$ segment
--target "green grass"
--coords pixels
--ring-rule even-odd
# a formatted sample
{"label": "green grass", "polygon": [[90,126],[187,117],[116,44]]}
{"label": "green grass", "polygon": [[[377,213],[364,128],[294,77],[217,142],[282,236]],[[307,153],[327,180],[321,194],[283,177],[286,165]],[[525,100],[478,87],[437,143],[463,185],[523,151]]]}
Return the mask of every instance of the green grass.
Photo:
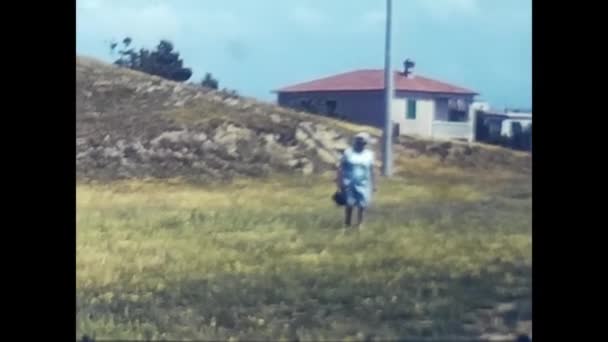
{"label": "green grass", "polygon": [[[382,181],[364,231],[340,234],[342,211],[329,202],[333,189],[329,178],[243,180],[221,185],[194,186],[175,182],[125,182],[97,185],[77,185],[77,337],[86,334],[101,339],[204,340],[324,340],[390,339],[412,337],[478,336],[485,332],[515,332],[517,322],[531,320],[531,190],[529,177],[492,177],[446,174]],[[482,313],[492,312],[499,303],[515,303],[515,309],[489,320]]]}

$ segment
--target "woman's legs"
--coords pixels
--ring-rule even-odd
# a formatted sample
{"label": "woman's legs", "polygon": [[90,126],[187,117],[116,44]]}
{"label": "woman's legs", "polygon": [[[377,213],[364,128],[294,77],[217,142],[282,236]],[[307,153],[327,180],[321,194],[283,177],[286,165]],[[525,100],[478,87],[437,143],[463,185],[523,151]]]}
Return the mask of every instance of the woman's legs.
{"label": "woman's legs", "polygon": [[354,191],[348,194],[352,200],[348,200],[345,209],[345,226],[350,227],[352,222],[353,207],[357,207],[357,220],[356,227],[359,228],[363,221],[365,208],[367,207],[369,196],[365,196],[364,193]]}
{"label": "woman's legs", "polygon": [[345,209],[345,226],[350,227],[351,225],[352,211],[353,207],[349,206],[346,206]]}
{"label": "woman's legs", "polygon": [[[353,207],[349,206],[345,206],[345,226],[350,227],[351,225],[352,219]],[[365,208],[363,207],[357,207],[357,220],[356,227],[360,227],[363,221],[364,214]]]}
{"label": "woman's legs", "polygon": [[363,221],[364,212],[365,208],[363,207],[358,207],[357,218],[357,228],[358,226],[359,228]]}

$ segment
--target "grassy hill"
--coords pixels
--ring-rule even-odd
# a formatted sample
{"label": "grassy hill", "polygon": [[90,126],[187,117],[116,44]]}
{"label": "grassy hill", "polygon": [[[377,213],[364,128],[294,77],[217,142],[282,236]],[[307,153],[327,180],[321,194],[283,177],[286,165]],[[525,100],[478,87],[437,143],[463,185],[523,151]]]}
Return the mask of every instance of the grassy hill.
{"label": "grassy hill", "polygon": [[383,180],[363,231],[342,233],[341,226],[342,212],[330,202],[332,159],[359,127],[218,93],[120,69],[84,57],[77,60],[77,331],[77,337],[88,335],[103,340],[151,339],[156,340],[354,340],[487,338],[512,338],[518,333],[531,333],[531,186],[530,155],[482,145],[426,141],[407,137],[396,142],[396,177]]}
{"label": "grassy hill", "polygon": [[[302,113],[221,92],[210,91],[199,87],[169,81],[156,77],[105,64],[89,58],[79,57],[76,64],[77,74],[76,106],[77,110],[77,174],[80,180],[107,180],[149,177],[160,178],[182,177],[191,180],[209,180],[228,179],[240,176],[265,176],[277,173],[322,173],[333,168],[339,151],[346,147],[353,132],[367,130],[378,138],[378,130]],[[530,155],[484,145],[446,142],[440,143],[405,137],[401,137],[395,144],[397,175],[412,172],[426,173],[428,169],[445,168],[485,171],[497,170],[530,173]]]}

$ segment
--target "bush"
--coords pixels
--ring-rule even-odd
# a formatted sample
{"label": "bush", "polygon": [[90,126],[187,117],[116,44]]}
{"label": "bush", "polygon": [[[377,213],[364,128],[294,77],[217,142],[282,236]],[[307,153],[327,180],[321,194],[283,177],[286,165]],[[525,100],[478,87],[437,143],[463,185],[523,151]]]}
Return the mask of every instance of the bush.
{"label": "bush", "polygon": [[[192,70],[183,66],[183,60],[179,58],[180,56],[179,52],[175,51],[172,42],[165,40],[161,40],[156,49],[151,51],[143,48],[138,51],[131,47],[132,40],[129,36],[122,40],[124,48],[118,51],[120,58],[115,61],[114,64],[161,77],[171,80],[181,82],[187,81],[192,76]],[[113,53],[118,43],[112,43],[110,47]]]}
{"label": "bush", "polygon": [[201,85],[204,87],[216,90],[219,88],[219,83],[217,79],[213,78],[212,74],[210,73],[206,73],[204,78],[201,82]]}

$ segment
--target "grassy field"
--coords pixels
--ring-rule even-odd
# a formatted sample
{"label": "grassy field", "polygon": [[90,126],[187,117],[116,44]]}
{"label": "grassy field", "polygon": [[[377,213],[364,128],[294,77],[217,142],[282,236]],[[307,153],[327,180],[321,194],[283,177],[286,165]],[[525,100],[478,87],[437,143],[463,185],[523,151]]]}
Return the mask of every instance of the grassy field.
{"label": "grassy field", "polygon": [[278,178],[260,181],[244,180],[222,185],[189,185],[178,182],[128,182],[77,186],[77,338],[85,334],[101,339],[205,340],[374,340],[419,337],[433,338],[476,337],[489,333],[506,334],[530,329],[531,311],[531,186],[529,177],[481,175],[428,174],[405,179],[383,180],[363,231],[341,234],[342,211],[329,202],[333,189],[329,178],[315,177],[293,180]]}

